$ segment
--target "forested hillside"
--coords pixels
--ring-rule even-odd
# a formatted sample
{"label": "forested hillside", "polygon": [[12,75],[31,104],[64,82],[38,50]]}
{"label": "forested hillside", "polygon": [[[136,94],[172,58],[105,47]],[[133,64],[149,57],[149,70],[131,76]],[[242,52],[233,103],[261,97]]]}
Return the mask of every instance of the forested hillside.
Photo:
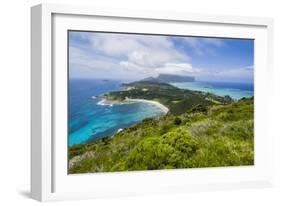
{"label": "forested hillside", "polygon": [[[141,170],[149,170],[183,168],[219,167],[224,166],[254,165],[254,117],[253,98],[243,98],[237,102],[206,104],[199,103],[184,111],[177,112],[173,112],[159,118],[145,120],[116,134],[112,137],[108,137],[84,144],[74,146],[69,149],[69,173],[105,172]],[[176,101],[173,98],[170,102]]]}

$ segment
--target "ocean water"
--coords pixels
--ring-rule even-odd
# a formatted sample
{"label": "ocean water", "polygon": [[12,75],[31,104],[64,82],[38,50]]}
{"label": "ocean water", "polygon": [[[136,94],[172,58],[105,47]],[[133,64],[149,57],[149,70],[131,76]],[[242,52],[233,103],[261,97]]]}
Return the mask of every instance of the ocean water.
{"label": "ocean water", "polygon": [[164,114],[160,108],[152,104],[138,102],[127,104],[110,104],[100,99],[95,98],[96,95],[101,95],[110,91],[118,91],[122,89],[121,82],[115,81],[92,80],[80,79],[71,79],[69,82],[69,106],[68,110],[69,116],[68,140],[69,146],[84,143],[88,141],[112,135],[120,129],[130,126],[148,117],[158,117]]}
{"label": "ocean water", "polygon": [[[69,146],[82,143],[104,137],[113,135],[115,133],[120,129],[128,127],[148,117],[159,117],[165,113],[158,107],[152,104],[137,102],[129,104],[111,104],[101,99],[95,97],[95,96],[104,94],[111,91],[118,91],[122,90],[121,83],[123,82],[108,80],[110,81],[97,80],[75,79],[71,79],[69,82],[69,106],[68,111],[69,115],[68,119],[69,123],[68,134],[68,140]],[[188,82],[184,83],[171,83],[175,86],[180,88],[208,92],[223,96],[228,95],[235,99],[239,99],[243,97],[250,97],[254,95],[254,90],[253,85],[249,84],[204,82]]]}
{"label": "ocean water", "polygon": [[220,96],[224,96],[228,95],[232,98],[236,100],[238,100],[241,98],[246,97],[250,97],[254,96],[254,85],[250,83],[235,83],[215,82],[199,82],[195,81],[197,82],[174,83],[171,84],[179,88],[192,90],[197,91],[209,92]]}

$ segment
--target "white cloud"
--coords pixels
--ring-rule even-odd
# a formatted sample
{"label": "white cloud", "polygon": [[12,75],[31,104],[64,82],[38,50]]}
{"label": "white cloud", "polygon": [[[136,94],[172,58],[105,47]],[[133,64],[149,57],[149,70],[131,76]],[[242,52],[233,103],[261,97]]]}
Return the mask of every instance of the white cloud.
{"label": "white cloud", "polygon": [[234,82],[238,80],[241,82],[253,82],[254,74],[253,69],[255,68],[252,66],[244,66],[246,67],[234,68],[224,69],[211,71],[206,69],[201,69],[199,75],[200,80],[209,81],[218,81],[225,82],[229,81],[230,82]]}
{"label": "white cloud", "polygon": [[157,68],[154,70],[158,73],[174,74],[189,75],[194,75],[199,70],[195,70],[190,63],[166,63],[163,67]]}
{"label": "white cloud", "polygon": [[192,66],[188,55],[176,49],[173,43],[169,37],[162,36],[137,35],[102,33],[79,33],[80,37],[90,43],[87,47],[87,49],[84,48],[70,47],[70,63],[73,65],[80,65],[80,68],[88,68],[103,71],[110,71],[104,75],[111,75],[117,72],[116,69],[120,73],[124,73],[130,71],[132,75],[135,74],[135,78],[139,78],[139,76],[154,76],[160,73],[170,73],[177,74],[192,73]]}
{"label": "white cloud", "polygon": [[140,66],[131,62],[126,61],[122,61],[121,63],[120,61],[120,65],[124,66],[124,68],[128,71],[134,71],[139,73],[140,74],[146,74],[146,76],[157,76],[157,75],[162,73],[169,74],[188,75],[193,75],[198,72],[200,71],[195,69],[194,69],[190,63],[166,63],[160,66],[155,68],[147,67]]}
{"label": "white cloud", "polygon": [[217,47],[221,47],[226,45],[225,44],[223,40],[218,38],[201,38],[201,40],[203,43]]}
{"label": "white cloud", "polygon": [[[193,68],[190,57],[185,52],[176,47],[170,37],[163,36],[137,35],[102,33],[77,32],[76,35],[79,35],[79,39],[84,43],[73,41],[69,49],[70,55],[70,67],[72,76],[87,77],[135,79],[144,78],[150,76],[156,76],[161,73],[171,74],[190,75],[209,81],[230,81],[234,79],[242,79],[246,81],[253,78],[253,66],[230,69],[232,68],[222,69]],[[225,47],[225,43],[222,39],[208,38],[182,37],[183,43],[191,47],[197,54],[202,55],[208,54],[209,59],[213,48]]]}
{"label": "white cloud", "polygon": [[225,46],[225,44],[223,40],[222,39],[214,38],[207,38],[189,37],[183,37],[185,38],[181,38],[185,44],[186,44],[192,48],[193,48],[196,53],[196,54],[201,56],[207,54],[214,54],[215,52],[215,48],[219,48]]}
{"label": "white cloud", "polygon": [[252,79],[253,77],[253,66],[247,66],[245,67],[233,69],[223,70],[216,73],[217,76],[222,78],[229,79],[229,78],[240,79],[240,80],[243,79],[247,80],[248,79]]}
{"label": "white cloud", "polygon": [[113,59],[98,55],[92,55],[86,51],[85,50],[73,47],[70,47],[69,50],[70,58],[69,56],[69,61],[70,65],[79,65],[80,67],[84,67],[90,69],[94,69],[111,70],[113,66],[114,67],[118,66],[118,61],[117,61]]}
{"label": "white cloud", "polygon": [[162,36],[137,35],[121,34],[115,34],[107,33],[105,34],[97,33],[90,36],[90,41],[92,44],[92,48],[99,51],[104,54],[115,58],[118,57],[128,59],[126,60],[139,66],[158,67],[162,65],[167,62],[180,61],[186,61],[189,59],[187,55],[179,52],[174,46],[168,37]]}

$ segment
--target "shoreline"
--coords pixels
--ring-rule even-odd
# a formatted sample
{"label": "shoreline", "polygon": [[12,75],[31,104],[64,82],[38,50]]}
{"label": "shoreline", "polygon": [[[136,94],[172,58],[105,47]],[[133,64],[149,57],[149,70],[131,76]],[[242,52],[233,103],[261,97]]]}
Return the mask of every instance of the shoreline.
{"label": "shoreline", "polygon": [[169,108],[160,103],[156,101],[144,99],[135,99],[127,98],[123,101],[132,102],[140,102],[152,104],[158,107],[159,108],[166,114],[169,112]]}
{"label": "shoreline", "polygon": [[108,100],[107,98],[103,97],[100,102],[99,102],[96,104],[102,105],[113,106],[115,104],[127,104],[135,102],[140,102],[145,103],[152,104],[158,107],[159,108],[166,114],[169,112],[169,108],[162,104],[158,102],[153,100],[141,99],[135,99],[126,97],[126,99],[121,101],[115,100]]}

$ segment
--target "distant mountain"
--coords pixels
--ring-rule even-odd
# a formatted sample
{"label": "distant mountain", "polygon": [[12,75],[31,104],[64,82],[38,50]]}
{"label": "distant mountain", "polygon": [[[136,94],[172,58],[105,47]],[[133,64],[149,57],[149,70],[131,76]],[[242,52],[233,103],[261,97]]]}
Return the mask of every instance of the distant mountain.
{"label": "distant mountain", "polygon": [[137,82],[141,82],[158,83],[162,83],[179,82],[194,82],[195,80],[196,79],[192,76],[173,75],[169,74],[159,74],[158,77],[150,77],[143,79]]}
{"label": "distant mountain", "polygon": [[192,76],[173,75],[169,74],[159,74],[158,77],[150,77],[142,79],[138,81],[128,83],[124,83],[121,85],[126,86],[133,86],[147,84],[158,84],[156,85],[162,84],[163,86],[173,82],[194,82],[195,80],[196,79]]}
{"label": "distant mountain", "polygon": [[159,80],[163,82],[194,82],[195,80],[196,79],[192,76],[185,76],[179,75],[163,74],[158,74],[160,75],[156,78]]}
{"label": "distant mountain", "polygon": [[159,79],[158,80],[158,76],[157,78],[153,77],[150,77],[143,79],[138,82],[145,82],[158,83],[162,83],[164,82]]}

